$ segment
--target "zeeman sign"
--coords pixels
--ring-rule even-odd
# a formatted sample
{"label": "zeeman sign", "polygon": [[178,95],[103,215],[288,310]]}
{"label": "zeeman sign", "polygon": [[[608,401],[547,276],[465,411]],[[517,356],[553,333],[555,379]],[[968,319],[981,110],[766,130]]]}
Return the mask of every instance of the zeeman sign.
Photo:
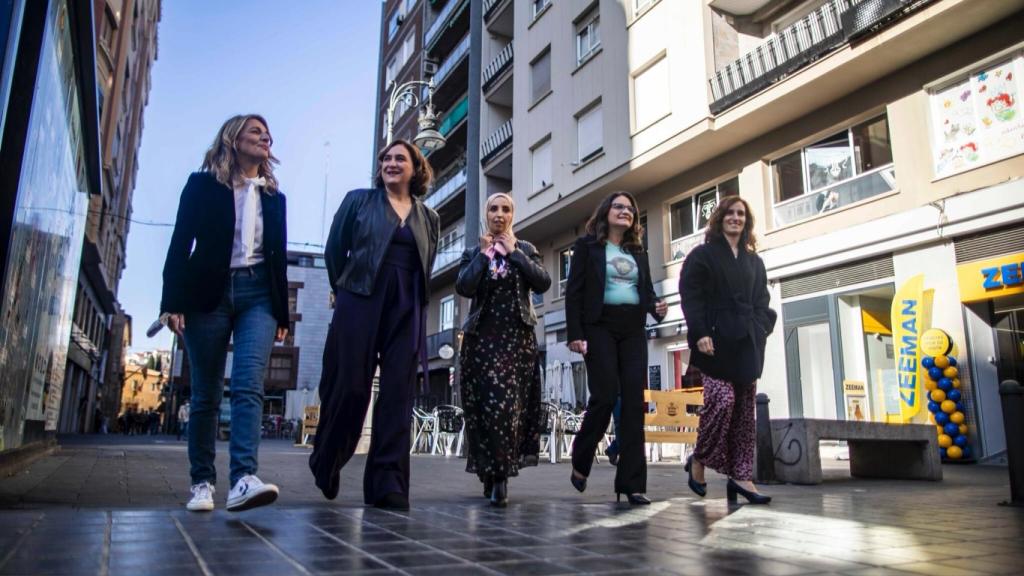
{"label": "zeeman sign", "polygon": [[961,301],[970,302],[985,300],[1013,294],[1024,293],[1024,253],[1017,253],[986,260],[962,264],[957,267],[957,272]]}
{"label": "zeeman sign", "polygon": [[925,370],[920,363],[920,340],[923,333],[930,327],[931,321],[933,290],[924,290],[924,275],[920,274],[911,278],[899,288],[894,297],[891,309],[891,321],[896,360],[897,381],[899,389],[900,409],[900,419],[907,423],[919,413],[924,402],[922,386]]}

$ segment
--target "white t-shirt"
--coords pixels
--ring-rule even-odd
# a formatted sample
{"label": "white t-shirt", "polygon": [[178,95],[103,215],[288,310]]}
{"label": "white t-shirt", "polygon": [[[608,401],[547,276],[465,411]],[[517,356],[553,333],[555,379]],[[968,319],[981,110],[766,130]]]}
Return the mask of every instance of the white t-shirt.
{"label": "white t-shirt", "polygon": [[263,220],[260,193],[260,186],[265,185],[263,178],[246,179],[242,185],[234,187],[235,221],[235,229],[230,267],[235,268],[241,268],[251,266],[264,261],[263,252]]}

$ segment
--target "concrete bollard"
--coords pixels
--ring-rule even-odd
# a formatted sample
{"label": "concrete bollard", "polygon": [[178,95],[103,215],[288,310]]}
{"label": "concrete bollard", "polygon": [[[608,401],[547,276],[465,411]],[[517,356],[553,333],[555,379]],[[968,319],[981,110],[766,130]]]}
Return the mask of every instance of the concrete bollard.
{"label": "concrete bollard", "polygon": [[755,479],[757,483],[776,483],[774,464],[774,446],[770,421],[769,404],[770,400],[765,393],[757,393],[756,398],[756,462]]}
{"label": "concrete bollard", "polygon": [[1010,481],[1011,500],[1001,504],[1011,506],[1024,507],[1024,388],[1016,380],[1006,380],[1001,383],[1000,388],[1001,403],[1007,448],[1007,456]]}

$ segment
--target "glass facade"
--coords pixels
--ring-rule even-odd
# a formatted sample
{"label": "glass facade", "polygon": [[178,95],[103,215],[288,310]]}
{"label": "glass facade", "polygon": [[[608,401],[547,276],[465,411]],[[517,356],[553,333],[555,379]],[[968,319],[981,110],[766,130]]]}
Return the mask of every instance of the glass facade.
{"label": "glass facade", "polygon": [[53,0],[48,11],[15,206],[9,252],[11,256],[0,298],[0,451],[18,447],[43,430],[55,430],[60,407],[88,199],[85,154],[67,0]]}

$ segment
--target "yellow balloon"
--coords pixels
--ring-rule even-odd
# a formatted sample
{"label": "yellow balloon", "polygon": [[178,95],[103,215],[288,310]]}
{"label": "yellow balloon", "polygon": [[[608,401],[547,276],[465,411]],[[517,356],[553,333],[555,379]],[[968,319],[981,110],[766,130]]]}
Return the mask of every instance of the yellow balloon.
{"label": "yellow balloon", "polygon": [[965,415],[961,412],[957,411],[952,413],[949,417],[951,422],[958,425],[963,423],[965,419]]}
{"label": "yellow balloon", "polygon": [[962,449],[958,446],[951,446],[947,448],[947,456],[951,459],[960,459],[963,455]]}
{"label": "yellow balloon", "polygon": [[945,369],[949,366],[949,362],[948,358],[944,355],[934,356],[934,362],[935,366],[941,369]]}
{"label": "yellow balloon", "polygon": [[961,385],[960,379],[958,378],[953,378],[952,380],[953,386],[955,389],[959,389]]}
{"label": "yellow balloon", "polygon": [[930,392],[929,396],[931,401],[941,403],[946,399],[946,394],[943,390],[939,389],[935,389]]}
{"label": "yellow balloon", "polygon": [[[937,433],[937,435],[941,435],[944,434],[944,428],[945,427],[936,425]],[[934,422],[934,415],[932,415],[932,418]]]}
{"label": "yellow balloon", "polygon": [[943,370],[943,375],[948,378],[954,378],[958,377],[958,368],[950,366]]}
{"label": "yellow balloon", "polygon": [[925,379],[925,381],[924,386],[927,391],[931,391],[936,389],[938,384],[934,381],[930,379]]}
{"label": "yellow balloon", "polygon": [[968,426],[965,424],[960,424],[959,427],[959,433],[962,435],[966,435],[968,432]]}
{"label": "yellow balloon", "polygon": [[953,445],[953,441],[951,437],[945,434],[938,435],[938,442],[940,447],[944,448],[948,448]]}
{"label": "yellow balloon", "polygon": [[949,414],[956,412],[956,403],[953,401],[948,399],[941,402],[941,410],[946,413]]}

